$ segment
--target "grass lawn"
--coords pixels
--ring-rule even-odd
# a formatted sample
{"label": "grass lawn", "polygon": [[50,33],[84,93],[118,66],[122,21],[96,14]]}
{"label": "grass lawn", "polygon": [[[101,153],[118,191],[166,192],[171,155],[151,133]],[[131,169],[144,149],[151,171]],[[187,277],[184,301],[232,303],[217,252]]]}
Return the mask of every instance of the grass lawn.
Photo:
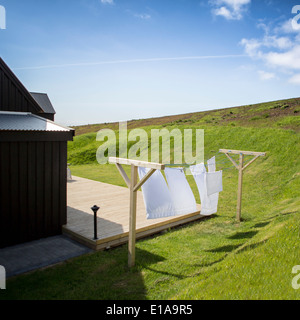
{"label": "grass lawn", "polygon": [[[105,251],[93,253],[70,260],[50,268],[15,277],[7,281],[7,290],[0,291],[0,299],[99,299],[103,300],[120,299],[300,299],[300,290],[293,289],[292,280],[295,275],[292,271],[293,266],[300,265],[300,135],[294,130],[286,129],[280,126],[263,126],[259,127],[206,124],[200,127],[205,129],[205,159],[215,154],[218,149],[225,148],[267,152],[267,156],[256,161],[245,171],[243,189],[242,222],[236,223],[237,169],[223,170],[223,191],[220,196],[218,213],[212,217],[164,232],[154,236],[137,241],[136,266],[129,270],[127,266],[127,245]],[[117,185],[126,186],[114,166],[96,164],[95,160],[82,157],[82,163],[71,166],[72,174]],[[97,144],[90,134],[76,137],[70,149],[69,162],[78,155],[91,154],[95,156]],[[217,157],[218,169],[230,166],[222,157]],[[198,202],[199,198],[193,179],[189,177],[192,188]],[[188,124],[177,124],[177,128],[186,128]],[[263,121],[269,121],[267,116]]]}

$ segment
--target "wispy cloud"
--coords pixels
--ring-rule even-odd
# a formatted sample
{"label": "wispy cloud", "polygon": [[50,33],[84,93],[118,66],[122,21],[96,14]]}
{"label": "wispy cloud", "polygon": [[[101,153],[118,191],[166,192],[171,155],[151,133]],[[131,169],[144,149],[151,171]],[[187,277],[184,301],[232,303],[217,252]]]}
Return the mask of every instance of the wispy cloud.
{"label": "wispy cloud", "polygon": [[244,17],[243,16],[251,2],[251,0],[210,0],[210,4],[213,6],[212,13],[217,16],[221,16],[228,20],[240,20]]}
{"label": "wispy cloud", "polygon": [[268,63],[274,66],[281,67],[286,68],[284,69],[289,69],[293,70],[300,69],[300,45],[295,45],[293,48],[284,52],[270,52],[266,54],[265,53],[265,58]]}
{"label": "wispy cloud", "polygon": [[258,71],[258,72],[260,79],[264,81],[269,80],[276,78],[276,77],[275,73],[268,72],[261,70]]}
{"label": "wispy cloud", "polygon": [[84,67],[101,65],[118,64],[134,63],[151,62],[175,61],[193,60],[197,60],[220,59],[227,59],[244,58],[248,55],[211,55],[209,56],[195,56],[177,57],[155,58],[138,59],[118,60],[104,61],[85,63],[62,64],[58,65],[30,66],[32,67],[21,67],[13,68],[13,70],[27,70],[48,69],[58,68],[75,67]]}
{"label": "wispy cloud", "polygon": [[125,12],[136,18],[143,20],[149,20],[151,19],[151,15],[147,13],[138,13],[133,11],[129,9],[126,9]]}
{"label": "wispy cloud", "polygon": [[297,30],[293,27],[293,20],[292,18],[290,19],[286,21],[285,21],[278,26],[274,31],[280,33],[280,32],[289,33],[296,33],[299,31]]}
{"label": "wispy cloud", "polygon": [[289,79],[289,83],[300,85],[300,74],[297,74],[293,76]]}
{"label": "wispy cloud", "polygon": [[279,49],[282,50],[287,49],[292,47],[293,45],[292,41],[287,37],[279,37],[275,35],[269,36],[270,35],[266,35],[261,39],[245,39],[247,38],[242,39],[240,43],[245,48],[245,52],[249,55],[253,57],[261,57],[263,54],[263,50],[267,48]]}
{"label": "wispy cloud", "polygon": [[151,15],[147,14],[133,14],[134,16],[138,18],[143,20],[147,20],[151,19]]}
{"label": "wispy cloud", "polygon": [[[289,20],[274,26],[276,27],[271,28],[265,25],[259,24],[258,27],[263,29],[264,33],[263,37],[259,38],[245,39],[247,38],[242,39],[240,43],[244,48],[246,54],[248,54],[251,58],[262,60],[266,67],[271,67],[276,72],[283,72],[288,74],[300,71],[300,33],[295,33],[290,27],[291,20]],[[300,84],[299,74],[295,74],[289,79],[289,83]],[[260,73],[260,78],[263,79],[272,78],[276,75],[273,73]]]}
{"label": "wispy cloud", "polygon": [[114,0],[101,0],[99,1],[103,4],[113,5],[114,4]]}

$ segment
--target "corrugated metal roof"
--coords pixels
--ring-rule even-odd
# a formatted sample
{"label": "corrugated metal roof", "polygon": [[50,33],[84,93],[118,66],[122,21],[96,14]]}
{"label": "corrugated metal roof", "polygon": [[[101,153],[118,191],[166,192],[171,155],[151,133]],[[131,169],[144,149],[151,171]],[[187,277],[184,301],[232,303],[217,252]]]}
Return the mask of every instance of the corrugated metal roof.
{"label": "corrugated metal roof", "polygon": [[65,131],[65,132],[73,130],[73,129],[61,126],[51,121],[38,116],[34,115],[30,113],[12,112],[0,112],[0,131],[7,131],[11,130],[18,131]]}
{"label": "corrugated metal roof", "polygon": [[50,100],[47,94],[43,93],[36,93],[30,92],[30,93],[35,100],[43,110],[46,113],[54,114],[56,113]]}

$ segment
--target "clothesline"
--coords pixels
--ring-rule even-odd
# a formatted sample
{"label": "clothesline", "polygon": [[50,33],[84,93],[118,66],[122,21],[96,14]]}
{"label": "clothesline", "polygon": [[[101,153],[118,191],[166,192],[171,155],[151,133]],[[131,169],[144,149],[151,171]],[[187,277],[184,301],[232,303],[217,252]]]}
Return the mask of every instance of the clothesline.
{"label": "clothesline", "polygon": [[[188,168],[192,165],[186,164],[165,164],[165,167],[181,167]],[[219,162],[217,163],[218,165],[222,164],[226,164],[230,163],[229,159],[228,161]],[[202,164],[206,167],[208,167],[208,165],[204,163]],[[230,167],[234,167],[233,165]]]}
{"label": "clothesline", "polygon": [[[165,164],[166,167],[181,167],[188,168],[192,165],[186,164]],[[226,158],[224,161],[217,162],[216,165],[227,164],[231,163],[229,159]],[[231,169],[236,167],[233,165],[230,166],[219,170],[226,170]],[[223,153],[219,153],[214,156],[215,158],[218,157],[225,155]],[[245,155],[245,157],[252,157],[252,155],[250,153],[249,155]],[[208,165],[204,163],[203,163],[205,167],[208,167]],[[205,162],[207,162],[206,160]]]}
{"label": "clothesline", "polygon": [[[188,164],[165,164],[165,166],[191,166]],[[216,158],[221,156],[225,156],[224,155],[223,153],[219,153],[215,155],[209,158],[215,157]],[[227,158],[225,158],[224,161],[218,162],[218,164],[229,162],[231,161]],[[246,157],[252,157],[252,154],[247,155],[249,154],[243,156]],[[206,161],[208,160],[204,161],[204,162],[208,162]]]}
{"label": "clothesline", "polygon": [[[147,219],[154,219],[178,215],[193,213],[197,211],[196,202],[194,195],[184,172],[175,168],[169,168],[167,167],[163,169],[165,177],[164,177],[161,170],[157,170],[151,174],[146,183],[142,184],[142,189],[147,215]],[[210,215],[217,212],[219,193],[223,190],[222,181],[222,170],[216,172],[216,162],[214,156],[211,159],[207,160],[208,168],[207,172],[204,163],[197,164],[193,166],[185,165],[189,167],[194,178],[199,192],[201,203],[201,215]],[[141,180],[150,173],[150,168],[138,167],[138,174]]]}
{"label": "clothesline", "polygon": [[[109,157],[109,163],[115,163],[125,181],[130,191],[130,218],[128,242],[128,263],[129,267],[134,266],[135,256],[136,220],[137,194],[137,189],[142,188],[143,195],[147,214],[147,218],[156,218],[164,216],[165,214],[172,215],[182,214],[182,209],[190,211],[188,213],[195,210],[195,198],[187,181],[184,171],[165,167],[166,165],[121,158]],[[239,155],[239,181],[238,194],[237,217],[238,221],[241,221],[242,176],[243,170],[256,160],[260,156],[265,156],[267,153],[234,150],[220,149],[220,152],[207,161],[208,167],[208,173],[203,163],[198,164],[190,167],[199,192],[201,204],[201,215],[210,215],[217,211],[219,194],[223,190],[222,181],[222,170],[216,172],[216,161],[215,157],[230,153],[230,156]],[[131,165],[131,179],[129,179],[122,165]],[[244,165],[244,157],[254,155],[254,158]],[[225,170],[230,169],[238,165],[232,166],[222,169]],[[162,171],[165,171],[166,181],[162,175]],[[163,188],[169,196],[164,196]],[[180,166],[178,165],[170,164],[169,166]],[[190,165],[184,164],[182,166],[187,167]],[[141,181],[137,181],[139,175]]]}

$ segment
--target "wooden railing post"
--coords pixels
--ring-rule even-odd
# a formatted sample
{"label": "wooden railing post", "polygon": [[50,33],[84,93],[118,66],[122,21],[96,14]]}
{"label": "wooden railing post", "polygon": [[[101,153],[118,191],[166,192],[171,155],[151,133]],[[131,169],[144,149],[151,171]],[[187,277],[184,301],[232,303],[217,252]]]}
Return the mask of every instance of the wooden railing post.
{"label": "wooden railing post", "polygon": [[[220,153],[224,153],[227,157],[233,164],[239,172],[238,183],[237,205],[237,221],[241,222],[242,195],[243,173],[243,171],[259,157],[261,156],[265,156],[267,154],[264,152],[260,152],[244,151],[236,150],[220,149],[219,151]],[[247,155],[255,157],[244,166],[244,155]],[[231,154],[235,154],[235,155],[239,154],[239,164],[237,164],[235,160],[229,155]]]}
{"label": "wooden railing post", "polygon": [[[136,231],[136,222],[137,200],[137,192],[142,186],[151,176],[156,170],[163,170],[166,168],[163,164],[147,162],[143,161],[127,159],[122,158],[110,157],[109,159],[109,163],[114,163],[119,171],[129,189],[130,197],[129,220],[129,228],[128,251],[128,265],[131,269],[135,264],[135,253]],[[138,182],[138,167],[142,167],[150,169],[148,173]],[[122,165],[131,165],[131,179],[129,179]]]}
{"label": "wooden railing post", "polygon": [[242,193],[243,175],[243,168],[244,156],[241,152],[239,160],[239,168],[238,185],[238,189],[237,206],[237,219],[240,223],[241,219],[241,215]]}

